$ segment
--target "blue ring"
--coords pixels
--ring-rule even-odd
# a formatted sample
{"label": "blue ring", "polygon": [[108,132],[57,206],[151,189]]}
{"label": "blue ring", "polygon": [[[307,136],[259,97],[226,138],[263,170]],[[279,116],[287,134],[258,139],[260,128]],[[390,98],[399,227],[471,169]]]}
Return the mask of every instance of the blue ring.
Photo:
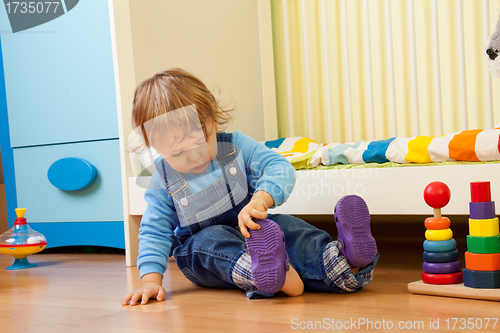
{"label": "blue ring", "polygon": [[433,241],[425,240],[423,244],[423,247],[425,251],[432,252],[447,252],[456,249],[457,245],[456,241],[453,238],[448,240],[442,241]]}
{"label": "blue ring", "polygon": [[444,252],[432,252],[424,251],[423,253],[423,257],[424,261],[433,263],[437,263],[450,262],[459,260],[460,254],[459,252],[456,248],[455,250]]}

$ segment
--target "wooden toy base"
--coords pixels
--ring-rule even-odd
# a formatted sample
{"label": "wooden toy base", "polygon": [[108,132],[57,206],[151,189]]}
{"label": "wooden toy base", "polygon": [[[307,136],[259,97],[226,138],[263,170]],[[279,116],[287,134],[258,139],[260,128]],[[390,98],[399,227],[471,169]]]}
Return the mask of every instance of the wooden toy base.
{"label": "wooden toy base", "polygon": [[419,294],[463,298],[494,301],[500,301],[500,288],[494,289],[477,289],[465,287],[463,283],[448,285],[436,285],[426,284],[421,280],[419,281],[408,283],[408,290],[415,294]]}

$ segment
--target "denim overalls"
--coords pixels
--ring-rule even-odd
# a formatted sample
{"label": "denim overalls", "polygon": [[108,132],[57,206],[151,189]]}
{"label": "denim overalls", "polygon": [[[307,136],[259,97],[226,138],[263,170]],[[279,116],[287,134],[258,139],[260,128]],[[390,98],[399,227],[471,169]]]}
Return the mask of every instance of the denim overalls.
{"label": "denim overalls", "polygon": [[[247,253],[244,237],[238,229],[238,215],[242,208],[248,204],[255,189],[248,188],[245,166],[238,150],[232,143],[232,133],[217,133],[218,153],[216,157],[222,169],[222,177],[201,191],[192,193],[182,175],[169,166],[164,159],[157,163],[156,169],[164,179],[167,189],[173,200],[181,227],[190,229],[188,233],[177,235],[181,244],[174,249],[173,254],[179,268],[190,281],[199,286],[223,288],[234,288],[237,284],[233,281],[232,273],[239,258]],[[292,264],[301,277],[307,289],[338,292],[343,292],[339,285],[344,276],[332,277],[327,271],[327,264],[324,259],[325,250],[335,244],[328,233],[292,216],[279,214],[269,214],[268,218],[279,224],[285,235],[286,249]],[[370,264],[354,277],[352,276],[353,283],[359,283],[359,288],[367,283],[366,278],[371,275],[374,264]],[[244,287],[240,286],[248,291],[252,289],[252,286]]]}
{"label": "denim overalls", "polygon": [[[175,170],[163,159],[156,164],[156,169],[165,180],[166,188],[173,200],[179,221],[180,227],[189,228],[191,235],[210,225],[221,224],[236,226],[238,213],[249,201],[251,196],[248,192],[248,187],[245,168],[242,157],[239,153],[238,147],[233,146],[231,133],[217,133],[217,140],[218,152],[216,158],[221,168],[222,176],[218,180],[199,192],[193,193],[189,188],[187,182],[179,172]],[[184,235],[180,237],[181,244],[190,235]]]}

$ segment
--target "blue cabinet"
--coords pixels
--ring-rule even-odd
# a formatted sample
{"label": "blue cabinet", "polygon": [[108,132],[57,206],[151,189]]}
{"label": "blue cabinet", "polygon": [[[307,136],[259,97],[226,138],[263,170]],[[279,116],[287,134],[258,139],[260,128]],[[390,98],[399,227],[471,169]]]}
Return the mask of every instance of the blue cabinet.
{"label": "blue cabinet", "polygon": [[[108,1],[98,0],[85,0],[80,2],[70,11],[56,19],[34,28],[16,33],[1,33],[11,141],[12,147],[16,147],[114,138],[118,138],[118,131],[112,50],[108,5]],[[5,9],[0,8],[0,31],[11,31]]]}
{"label": "blue cabinet", "polygon": [[[48,241],[48,247],[71,245],[98,245],[125,248],[123,218],[120,155],[115,84],[108,2],[100,0],[79,1],[76,6],[58,18],[28,30],[15,33],[4,33],[0,34],[6,91],[7,109],[0,112],[6,112],[8,119],[9,138],[10,143],[14,164],[13,170],[5,174],[15,174],[15,200],[18,207],[27,208],[26,217],[32,228],[44,234]],[[57,161],[69,157],[81,158],[92,164],[97,172],[95,179],[86,187],[75,191],[64,191],[51,184],[47,176],[48,169]],[[0,8],[0,31],[11,31],[6,11]]]}

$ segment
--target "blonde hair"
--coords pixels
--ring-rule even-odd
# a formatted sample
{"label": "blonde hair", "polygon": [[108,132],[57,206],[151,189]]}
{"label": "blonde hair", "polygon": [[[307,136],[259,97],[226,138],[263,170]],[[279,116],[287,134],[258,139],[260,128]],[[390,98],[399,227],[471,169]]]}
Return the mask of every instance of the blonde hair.
{"label": "blonde hair", "polygon": [[[181,131],[185,133],[202,129],[206,138],[208,138],[207,126],[214,124],[218,131],[222,131],[232,119],[229,113],[232,109],[223,109],[219,103],[203,82],[191,73],[179,68],[171,68],[158,73],[138,85],[135,91],[133,104],[132,121],[135,128],[139,128],[146,146],[152,147],[151,133],[169,133]],[[194,104],[196,112],[168,112],[179,109],[189,109]],[[161,121],[155,121],[161,116]]]}

